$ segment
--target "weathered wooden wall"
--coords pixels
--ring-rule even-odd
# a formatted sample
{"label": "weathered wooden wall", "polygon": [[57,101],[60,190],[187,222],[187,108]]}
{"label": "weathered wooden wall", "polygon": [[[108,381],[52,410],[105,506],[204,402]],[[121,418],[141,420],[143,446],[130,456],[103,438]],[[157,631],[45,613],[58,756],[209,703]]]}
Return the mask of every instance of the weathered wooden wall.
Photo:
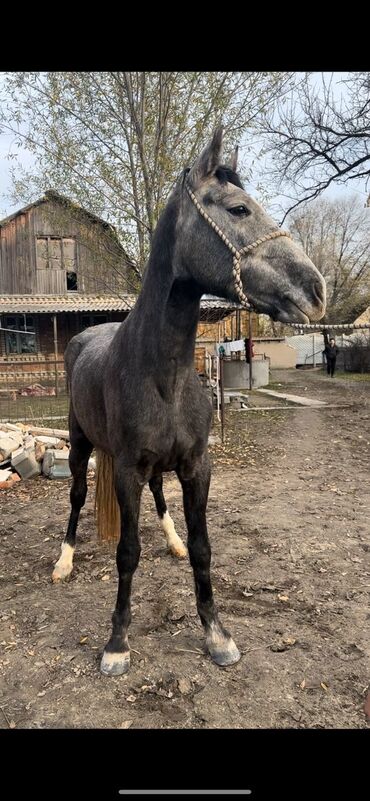
{"label": "weathered wooden wall", "polygon": [[78,292],[100,294],[126,290],[130,288],[127,263],[114,235],[111,230],[83,215],[77,207],[74,213],[72,205],[64,206],[54,199],[32,207],[0,227],[0,294],[67,294],[66,269],[48,267],[42,268],[37,257],[37,237],[52,237],[75,240],[76,252],[76,268]]}

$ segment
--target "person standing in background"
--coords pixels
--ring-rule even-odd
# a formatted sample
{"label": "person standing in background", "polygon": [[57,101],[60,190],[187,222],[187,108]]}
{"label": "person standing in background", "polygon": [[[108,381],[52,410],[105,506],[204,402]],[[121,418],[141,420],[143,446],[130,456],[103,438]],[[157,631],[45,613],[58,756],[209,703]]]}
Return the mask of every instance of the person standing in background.
{"label": "person standing in background", "polygon": [[325,347],[323,352],[326,356],[327,368],[327,374],[333,377],[334,375],[336,364],[336,360],[339,349],[336,345],[334,337],[332,337],[329,342]]}

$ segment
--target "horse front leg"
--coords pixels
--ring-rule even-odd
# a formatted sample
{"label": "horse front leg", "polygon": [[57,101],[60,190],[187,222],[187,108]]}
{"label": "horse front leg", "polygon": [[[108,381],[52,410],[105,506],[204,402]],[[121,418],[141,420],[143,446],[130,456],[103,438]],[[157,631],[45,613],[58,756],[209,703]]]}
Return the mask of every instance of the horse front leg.
{"label": "horse front leg", "polygon": [[206,518],[206,511],[211,473],[208,453],[205,453],[195,474],[189,479],[184,478],[179,471],[179,478],[182,486],[185,517],[188,531],[188,548],[190,560],[193,569],[198,613],[206,633],[206,645],[212,659],[217,665],[224,666],[236,663],[240,658],[240,653],[229,633],[220,622],[214,602],[210,574],[211,552],[208,536]]}
{"label": "horse front leg", "polygon": [[101,672],[108,676],[116,676],[126,673],[130,666],[130,651],[128,641],[128,630],[131,620],[130,600],[133,575],[138,565],[141,550],[138,527],[141,494],[144,487],[140,484],[135,470],[127,467],[116,461],[115,466],[115,486],[117,498],[120,507],[121,523],[121,534],[117,549],[116,560],[119,578],[116,606],[112,618],[112,635],[105,648],[101,662]]}

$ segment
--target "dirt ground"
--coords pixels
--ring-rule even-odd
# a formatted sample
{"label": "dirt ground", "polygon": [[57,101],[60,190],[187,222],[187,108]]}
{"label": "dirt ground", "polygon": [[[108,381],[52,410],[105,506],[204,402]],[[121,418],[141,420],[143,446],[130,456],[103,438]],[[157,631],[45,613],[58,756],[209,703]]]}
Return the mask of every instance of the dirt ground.
{"label": "dirt ground", "polygon": [[[196,614],[192,576],[188,560],[176,561],[167,551],[149,490],[144,491],[141,519],[142,557],[134,580],[130,636],[132,663],[130,674],[110,680],[99,673],[100,654],[108,638],[117,585],[114,555],[97,544],[93,513],[93,477],[89,478],[90,492],[81,519],[73,575],[66,585],[52,585],[50,575],[59,553],[69,511],[69,482],[38,478],[2,492],[0,520],[0,726],[4,728],[366,728],[363,705],[369,684],[370,628],[369,602],[370,580],[369,500],[370,382],[327,377],[323,372],[274,371],[274,387],[337,404],[339,408],[312,409],[300,407],[278,411],[228,411],[225,444],[220,443],[217,424],[213,431],[211,451],[214,464],[208,518],[213,557],[213,583],[220,614],[244,655],[235,667],[219,669],[203,653],[203,633]],[[165,479],[165,496],[179,533],[185,537],[180,488],[172,474]]]}

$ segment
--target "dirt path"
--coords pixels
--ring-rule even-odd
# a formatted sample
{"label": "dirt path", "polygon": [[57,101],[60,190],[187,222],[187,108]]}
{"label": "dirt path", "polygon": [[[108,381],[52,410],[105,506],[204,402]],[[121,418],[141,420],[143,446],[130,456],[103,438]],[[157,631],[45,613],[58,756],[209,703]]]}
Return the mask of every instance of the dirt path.
{"label": "dirt path", "polygon": [[[366,727],[363,705],[369,681],[370,579],[369,498],[370,385],[327,378],[321,373],[277,370],[273,377],[275,388],[339,403],[352,404],[348,408],[312,410],[308,408],[277,412],[229,412],[226,445],[212,445],[214,469],[208,516],[213,553],[213,574],[216,599],[223,619],[244,655],[238,666],[226,669],[216,668],[202,652],[203,638],[195,607],[192,576],[188,562],[177,562],[166,550],[149,491],[145,490],[141,517],[142,557],[134,582],[131,634],[132,666],[130,675],[110,680],[99,674],[100,653],[108,637],[117,584],[114,557],[96,545],[92,490],[81,518],[80,537],[72,579],[64,586],[53,586],[49,580],[68,517],[68,482],[38,480],[23,483],[1,494],[0,541],[0,727],[120,727],[145,728]],[[171,474],[165,481],[167,503],[180,533],[185,536],[179,486]]]}

